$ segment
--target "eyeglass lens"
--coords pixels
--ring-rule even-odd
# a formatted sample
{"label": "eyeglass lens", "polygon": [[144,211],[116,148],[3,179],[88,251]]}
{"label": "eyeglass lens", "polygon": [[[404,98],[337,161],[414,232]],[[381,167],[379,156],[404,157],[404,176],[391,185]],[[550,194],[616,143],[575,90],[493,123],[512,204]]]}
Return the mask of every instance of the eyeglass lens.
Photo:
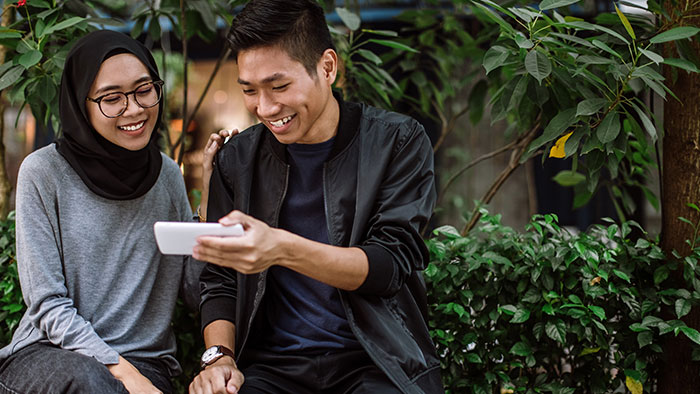
{"label": "eyeglass lens", "polygon": [[[104,115],[111,117],[116,117],[122,114],[127,108],[127,101],[128,99],[125,93],[121,92],[116,92],[105,96],[99,101],[100,108]],[[138,87],[133,93],[133,96],[136,104],[143,108],[149,108],[154,106],[160,101],[161,91],[160,87],[153,83],[148,83]]]}

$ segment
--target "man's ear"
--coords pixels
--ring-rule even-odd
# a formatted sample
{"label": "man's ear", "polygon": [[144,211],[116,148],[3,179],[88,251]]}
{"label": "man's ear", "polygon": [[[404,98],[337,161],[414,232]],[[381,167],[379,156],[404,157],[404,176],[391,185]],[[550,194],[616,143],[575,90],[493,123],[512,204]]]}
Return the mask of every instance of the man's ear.
{"label": "man's ear", "polygon": [[338,57],[336,52],[332,49],[325,50],[320,59],[318,65],[318,74],[320,78],[327,82],[329,86],[334,83],[337,75],[338,67]]}

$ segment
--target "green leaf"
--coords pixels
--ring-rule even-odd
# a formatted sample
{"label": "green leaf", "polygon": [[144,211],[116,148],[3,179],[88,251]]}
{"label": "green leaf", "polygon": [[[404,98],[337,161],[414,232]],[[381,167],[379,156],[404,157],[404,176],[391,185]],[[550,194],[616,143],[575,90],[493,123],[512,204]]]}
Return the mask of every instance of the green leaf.
{"label": "green leaf", "polygon": [[677,27],[667,31],[659,34],[653,37],[649,40],[651,44],[656,44],[671,41],[679,40],[688,38],[693,36],[699,32],[700,28],[693,27],[687,26]]}
{"label": "green leaf", "polygon": [[477,354],[473,353],[467,353],[465,357],[466,360],[471,363],[477,363],[475,364],[483,363],[483,362],[479,356]]}
{"label": "green leaf", "polygon": [[531,50],[526,56],[525,61],[525,65],[527,72],[535,78],[541,85],[541,81],[550,75],[552,68],[551,62],[546,55],[537,50]]}
{"label": "green leaf", "polygon": [[592,99],[589,99],[582,101],[578,104],[577,109],[576,116],[586,116],[591,115],[596,113],[608,103],[608,100],[604,98],[596,98]]}
{"label": "green leaf", "polygon": [[648,345],[653,342],[653,333],[650,331],[642,331],[644,332],[640,332],[637,336],[637,340],[640,348],[642,348],[647,345]]}
{"label": "green leaf", "polygon": [[552,316],[555,314],[553,306],[550,304],[546,304],[542,306],[542,311],[547,314]]}
{"label": "green leaf", "polygon": [[549,321],[546,323],[545,330],[547,336],[554,340],[563,344],[565,344],[566,332],[566,325],[563,320],[558,319],[555,321]]}
{"label": "green leaf", "polygon": [[530,311],[527,309],[518,309],[510,321],[512,323],[521,323],[525,322],[529,319],[530,315]]}
{"label": "green leaf", "polygon": [[658,285],[668,278],[670,271],[668,267],[664,265],[659,267],[655,270],[653,277],[654,277],[654,285]]}
{"label": "green leaf", "polygon": [[504,47],[496,45],[497,46],[493,46],[485,53],[483,61],[483,66],[486,70],[487,74],[493,70],[503,65],[508,57],[509,55],[509,50]]}
{"label": "green leaf", "polygon": [[609,112],[597,128],[596,133],[598,140],[604,144],[608,143],[614,140],[619,135],[620,129],[620,125],[619,114],[616,112]]}
{"label": "green leaf", "polygon": [[11,39],[20,38],[23,36],[22,35],[19,31],[10,29],[0,29],[0,39]]}
{"label": "green leaf", "polygon": [[368,50],[364,49],[360,49],[356,52],[360,55],[366,59],[371,61],[372,62],[376,65],[380,65],[382,64],[382,60],[374,53]]}
{"label": "green leaf", "polygon": [[360,27],[361,21],[359,16],[346,8],[342,7],[337,7],[335,10],[339,17],[342,21],[351,31],[355,31]]}
{"label": "green leaf", "polygon": [[592,64],[596,65],[603,64],[615,64],[615,61],[611,59],[598,56],[583,55],[576,58],[576,61],[585,65]]}
{"label": "green leaf", "polygon": [[18,59],[18,63],[26,69],[30,69],[29,68],[35,65],[40,61],[42,57],[42,53],[37,50],[32,50],[21,55]]}
{"label": "green leaf", "polygon": [[557,175],[553,177],[553,180],[563,186],[567,187],[574,186],[580,183],[585,181],[586,179],[585,175],[574,171],[568,170],[563,170],[565,171],[560,171]]}
{"label": "green leaf", "polygon": [[504,313],[508,315],[513,315],[517,312],[517,308],[515,306],[511,305],[504,305],[499,307],[499,310]]}
{"label": "green leaf", "polygon": [[138,18],[134,24],[130,33],[130,34],[133,38],[137,38],[143,31],[144,25],[146,20],[145,16],[144,18]]}
{"label": "green leaf", "polygon": [[593,305],[589,305],[588,307],[600,320],[604,321],[606,320],[606,316],[605,311],[602,307],[595,306]]}
{"label": "green leaf", "polygon": [[674,58],[667,58],[663,59],[663,63],[671,66],[683,69],[690,72],[700,72],[700,69],[693,63],[689,61],[684,59]]}
{"label": "green leaf", "polygon": [[636,36],[632,27],[629,21],[625,15],[621,12],[615,3],[613,3],[617,14],[627,32],[633,40],[636,40]]}
{"label": "green leaf", "polygon": [[[488,7],[482,4],[477,2],[476,4],[484,13],[483,15],[487,17],[500,26],[503,31],[511,34],[515,34],[515,29],[498,14]],[[503,10],[503,8],[496,4],[492,2],[485,0],[484,2],[496,8]]]}
{"label": "green leaf", "polygon": [[644,111],[642,111],[635,103],[631,102],[630,103],[638,115],[642,122],[643,126],[654,142],[658,139],[657,134],[656,128]]}
{"label": "green leaf", "polygon": [[589,48],[593,48],[593,46],[590,42],[586,40],[572,35],[561,33],[552,32],[551,35],[570,41]]}
{"label": "green leaf", "polygon": [[529,49],[533,47],[535,45],[530,40],[525,37],[522,33],[518,32],[515,37],[515,41],[518,46],[519,47],[525,49]]}
{"label": "green leaf", "polygon": [[521,342],[517,342],[510,350],[509,353],[512,354],[519,356],[525,357],[529,356],[533,354],[532,348],[527,344],[525,342],[519,341]]}
{"label": "green leaf", "polygon": [[664,62],[664,58],[654,52],[640,48],[639,47],[639,51],[645,56],[657,64]]}
{"label": "green leaf", "polygon": [[676,315],[679,319],[686,315],[690,312],[691,308],[691,303],[686,299],[681,298],[681,299],[676,300],[675,305],[675,311]]}
{"label": "green leaf", "polygon": [[615,51],[606,44],[601,41],[593,39],[592,43],[593,45],[612,55],[617,57],[621,59],[623,59],[621,55]]}
{"label": "green leaf", "polygon": [[528,75],[523,75],[518,82],[516,86],[511,95],[508,106],[506,111],[509,112],[516,108],[520,105],[523,98],[527,90],[529,79]]}
{"label": "green leaf", "polygon": [[563,7],[566,6],[577,3],[580,0],[543,0],[539,5],[539,9],[543,11],[546,10]]}
{"label": "green leaf", "polygon": [[389,40],[375,39],[371,39],[366,42],[370,42],[374,43],[388,47],[414,53],[420,53],[419,51],[404,44],[397,42]]}
{"label": "green leaf", "polygon": [[589,348],[587,347],[583,349],[579,355],[580,356],[584,356],[590,354],[594,354],[600,351],[601,348],[599,347],[593,348]]}
{"label": "green leaf", "polygon": [[158,18],[152,18],[151,20],[150,18],[148,32],[151,37],[154,41],[158,41],[160,39],[161,35],[161,27]]}
{"label": "green leaf", "polygon": [[9,70],[5,74],[0,77],[0,90],[3,90],[8,87],[14,84],[20,77],[24,71],[24,66],[18,65]]}
{"label": "green leaf", "polygon": [[562,135],[564,131],[576,121],[576,108],[569,108],[556,115],[548,124],[543,132],[543,134],[533,141],[528,149],[529,154],[543,145]]}
{"label": "green leaf", "polygon": [[81,22],[86,19],[82,17],[75,16],[58,23],[52,26],[48,26],[44,31],[44,35],[48,35],[52,34],[57,31],[65,29]]}
{"label": "green leaf", "polygon": [[700,333],[695,329],[688,327],[681,327],[680,330],[682,332],[690,339],[697,344],[700,344]]}
{"label": "green leaf", "polygon": [[49,107],[53,101],[56,94],[57,88],[50,76],[44,76],[38,84],[38,92],[42,101]]}
{"label": "green leaf", "polygon": [[388,30],[380,30],[366,29],[362,29],[362,32],[365,32],[377,35],[391,37],[397,37],[398,33],[394,31]]}
{"label": "green leaf", "polygon": [[613,273],[620,278],[624,280],[629,283],[631,282],[629,276],[625,273],[617,269],[613,269]]}

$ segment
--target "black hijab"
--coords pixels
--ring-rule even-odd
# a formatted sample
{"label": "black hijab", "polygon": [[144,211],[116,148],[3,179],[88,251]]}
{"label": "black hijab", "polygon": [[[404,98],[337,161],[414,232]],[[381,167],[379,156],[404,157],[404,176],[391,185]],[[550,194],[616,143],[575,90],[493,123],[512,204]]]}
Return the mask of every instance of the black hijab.
{"label": "black hijab", "polygon": [[100,135],[92,126],[87,115],[86,98],[102,63],[109,57],[122,53],[134,54],[145,66],[154,80],[160,80],[155,61],[147,48],[127,35],[109,30],[93,31],[78,40],[67,55],[60,88],[59,107],[60,120],[62,125],[62,137],[57,140],[57,150],[65,158],[91,191],[105,198],[116,200],[128,200],[142,196],[155,184],[160,172],[162,160],[158,143],[162,109],[162,101],[159,105],[158,118],[149,142],[145,147],[137,151],[128,150],[112,143]]}

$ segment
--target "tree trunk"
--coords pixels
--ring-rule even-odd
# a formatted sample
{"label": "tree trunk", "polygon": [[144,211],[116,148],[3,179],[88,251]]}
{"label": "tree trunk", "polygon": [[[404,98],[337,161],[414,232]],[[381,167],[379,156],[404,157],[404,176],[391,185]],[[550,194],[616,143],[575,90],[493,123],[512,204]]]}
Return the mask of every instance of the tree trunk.
{"label": "tree trunk", "polygon": [[[6,164],[6,151],[4,143],[5,127],[4,117],[5,113],[4,91],[0,91],[0,220],[4,220],[7,216],[10,206],[10,199],[12,188],[12,186],[9,181]],[[9,26],[11,21],[12,13],[5,9],[2,15],[1,24],[4,27]],[[3,46],[0,46],[0,64],[4,64],[7,48]]]}
{"label": "tree trunk", "polygon": [[[700,220],[700,214],[686,205],[700,202],[700,102],[697,97],[700,90],[700,75],[679,70],[675,83],[667,65],[664,73],[669,87],[678,97],[680,102],[670,97],[664,104],[664,126],[662,172],[662,231],[661,235],[662,247],[668,257],[672,258],[671,251],[676,250],[683,256],[688,255],[690,246],[684,241],[693,237],[693,230],[689,225],[678,220],[678,217],[684,217],[696,223]],[[682,334],[668,339],[664,347],[664,361],[659,378],[659,393],[687,394],[697,393],[700,386],[700,364],[691,360],[691,341]],[[700,328],[700,308],[694,307],[691,313],[683,319],[687,325],[696,329]],[[700,46],[695,39],[692,45],[696,54],[700,54]],[[681,284],[683,279],[680,271],[672,279]],[[666,57],[673,53],[670,48],[666,48]],[[687,24],[694,26],[697,19]]]}

